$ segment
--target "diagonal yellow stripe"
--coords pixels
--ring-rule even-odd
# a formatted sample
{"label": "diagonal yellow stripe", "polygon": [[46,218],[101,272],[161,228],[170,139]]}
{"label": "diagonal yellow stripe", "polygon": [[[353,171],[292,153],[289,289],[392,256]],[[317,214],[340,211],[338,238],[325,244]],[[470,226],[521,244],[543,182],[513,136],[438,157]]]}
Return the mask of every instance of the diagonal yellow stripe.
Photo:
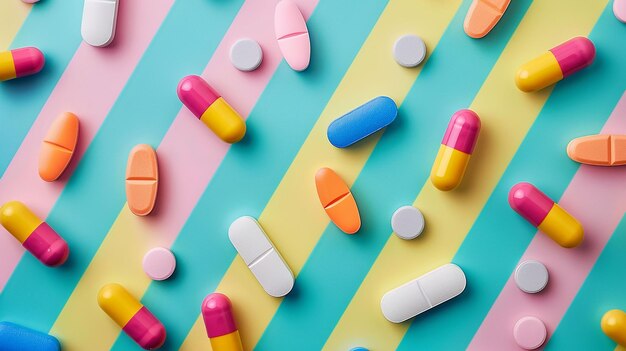
{"label": "diagonal yellow stripe", "polygon": [[[398,65],[392,58],[391,49],[396,38],[407,33],[419,34],[426,43],[429,52],[433,51],[460,4],[460,0],[433,1],[428,0],[393,0],[387,6],[315,125],[260,217],[259,221],[292,269],[294,274],[298,274],[321,236],[329,221],[318,201],[314,184],[314,174],[318,168],[325,166],[335,169],[348,184],[352,184],[363,167],[379,138],[380,134],[345,150],[336,149],[327,141],[326,132],[328,124],[335,118],[378,95],[388,95],[400,105],[422,69],[407,69]],[[241,259],[236,257],[216,290],[230,296],[236,306],[237,320],[245,349],[251,349],[256,345],[282,300],[267,296]],[[209,350],[210,346],[202,320],[198,317],[181,350]]]}
{"label": "diagonal yellow stripe", "polygon": [[424,212],[427,224],[425,233],[418,239],[411,241],[404,241],[392,235],[359,288],[323,349],[332,350],[342,349],[352,340],[367,338],[367,348],[378,350],[395,349],[408,329],[410,323],[394,324],[384,319],[380,310],[380,299],[384,293],[442,264],[450,262],[490,195],[551,92],[551,88],[532,94],[522,93],[515,87],[513,77],[517,66],[554,46],[576,35],[588,35],[606,5],[607,0],[582,2],[572,7],[569,0],[536,0],[528,10],[470,107],[480,115],[482,122],[482,129],[478,144],[463,183],[461,187],[451,192],[440,192],[427,182],[413,204]]}
{"label": "diagonal yellow stripe", "polygon": [[26,4],[20,1],[14,0],[4,0],[0,2],[0,51],[6,50],[10,45],[24,21],[30,12],[32,5]]}

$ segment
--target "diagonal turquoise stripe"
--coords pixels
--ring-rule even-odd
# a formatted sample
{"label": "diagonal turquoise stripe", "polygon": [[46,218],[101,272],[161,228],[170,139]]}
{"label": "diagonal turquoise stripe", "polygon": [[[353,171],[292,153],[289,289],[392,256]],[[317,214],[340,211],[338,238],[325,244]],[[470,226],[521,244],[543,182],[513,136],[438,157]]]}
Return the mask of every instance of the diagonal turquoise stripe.
{"label": "diagonal turquoise stripe", "polygon": [[[201,301],[208,293],[213,291],[237,254],[227,238],[227,228],[234,219],[242,215],[258,216],[275,189],[320,114],[385,6],[387,1],[379,1],[359,8],[358,16],[354,15],[354,5],[347,2],[321,0],[308,22],[312,43],[311,66],[303,73],[294,72],[283,62],[279,67],[249,117],[248,124],[251,137],[247,144],[235,144],[226,156],[173,245],[171,250],[184,259],[177,269],[176,279],[168,284],[152,284],[142,299],[168,327],[168,342],[165,349],[178,349],[199,314]],[[131,344],[128,338],[122,337],[114,345],[113,350],[127,351]],[[176,301],[175,308],[162,301]]]}
{"label": "diagonal turquoise stripe", "polygon": [[624,260],[624,249],[626,245],[626,217],[623,217],[582,287],[544,350],[610,350],[616,345],[613,341],[604,335],[600,327],[600,322],[604,313],[612,309],[626,310],[626,281],[623,277],[623,273],[626,269],[626,260]]}
{"label": "diagonal turquoise stripe", "polygon": [[[178,112],[181,105],[176,96],[176,87],[179,79],[187,74],[201,70],[221,39],[243,1],[225,1],[185,0],[175,2],[169,13],[97,134],[48,217],[47,222],[68,241],[71,251],[68,262],[61,267],[53,269],[45,267],[30,255],[24,255],[0,297],[0,320],[23,322],[39,330],[49,330],[72,292],[125,202],[124,185],[124,170],[129,150],[137,143],[158,144]],[[33,311],[33,306],[37,309],[35,317],[27,311]]]}
{"label": "diagonal turquoise stripe", "polygon": [[[570,140],[578,136],[598,132],[624,91],[626,78],[626,52],[616,40],[616,36],[626,35],[626,27],[616,21],[608,5],[590,35],[597,48],[598,56],[593,66],[586,72],[571,77],[558,84],[545,105],[453,260],[464,269],[469,285],[461,297],[439,307],[436,312],[428,314],[427,318],[418,318],[413,321],[398,350],[414,350],[424,346],[434,349],[462,349],[466,348],[531,240],[535,229],[508,207],[507,198],[510,187],[519,181],[524,180],[535,183],[555,200],[559,198],[578,169],[577,165],[565,156],[565,147]],[[450,329],[450,323],[454,323],[454,328]]]}
{"label": "diagonal turquoise stripe", "polygon": [[81,42],[80,31],[80,21],[82,13],[82,0],[63,0],[61,1],[44,1],[34,6],[17,34],[10,47],[15,48],[30,46],[35,46],[41,49],[46,58],[46,64],[42,72],[32,76],[8,81],[0,83],[0,178],[1,178],[18,148],[46,101]]}
{"label": "diagonal turquoise stripe", "polygon": [[[431,162],[435,157],[444,131],[451,115],[458,109],[469,105],[483,83],[507,42],[530,5],[531,1],[514,1],[501,24],[479,45],[463,32],[463,21],[471,1],[467,0],[460,7],[423,70],[401,106],[398,121],[385,132],[351,189],[357,198],[364,225],[356,236],[343,235],[335,225],[329,225],[297,278],[298,293],[286,296],[258,345],[258,350],[274,350],[285,349],[295,340],[306,349],[320,350],[386,242],[391,231],[389,220],[394,210],[400,206],[412,202],[429,175]],[[464,84],[457,84],[459,76],[463,76]]]}

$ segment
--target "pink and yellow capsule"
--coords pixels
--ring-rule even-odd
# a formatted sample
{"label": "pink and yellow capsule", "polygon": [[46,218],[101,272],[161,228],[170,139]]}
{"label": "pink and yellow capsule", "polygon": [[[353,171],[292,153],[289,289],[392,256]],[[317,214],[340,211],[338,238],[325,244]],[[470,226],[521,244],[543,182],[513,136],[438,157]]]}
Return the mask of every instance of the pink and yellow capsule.
{"label": "pink and yellow capsule", "polygon": [[202,314],[207,334],[210,340],[212,351],[242,351],[243,349],[240,337],[234,318],[231,301],[227,296],[220,293],[212,293],[205,298],[202,304]]}
{"label": "pink and yellow capsule", "polygon": [[530,183],[521,182],[511,188],[508,199],[511,208],[561,246],[565,248],[572,248],[577,246],[582,242],[584,235],[584,231],[582,225],[572,216],[563,209],[546,195]]}
{"label": "pink and yellow capsule", "polygon": [[594,45],[588,38],[582,37],[575,37],[551,49],[547,52],[524,64],[518,70],[515,79],[517,87],[524,92],[531,92],[543,89],[554,84],[580,70],[592,64],[595,57],[595,49]]}
{"label": "pink and yellow capsule", "polygon": [[8,51],[0,52],[0,81],[4,81],[34,74],[39,72],[43,68],[45,61],[43,53],[38,49],[34,47],[26,47]]}
{"label": "pink and yellow capsule", "polygon": [[244,137],[246,130],[246,126],[242,117],[204,80],[200,77],[195,75],[190,75],[182,79],[179,84],[177,90],[178,97],[189,110],[216,134],[219,138],[228,143],[235,143],[239,141]]}
{"label": "pink and yellow capsule", "polygon": [[50,266],[58,266],[62,264],[67,260],[69,253],[69,248],[66,242],[45,222],[39,218],[25,205],[18,201],[11,201],[4,204],[0,209],[0,222],[5,229],[10,233],[32,254],[45,265]]}
{"label": "pink and yellow capsule", "polygon": [[116,283],[112,283],[104,286],[99,291],[97,300],[100,307],[107,315],[121,327],[124,332],[128,335],[142,348],[148,350],[156,349],[162,346],[166,338],[166,331],[162,323],[143,305],[122,286]]}
{"label": "pink and yellow capsule", "polygon": [[480,132],[481,122],[477,114],[473,110],[465,109],[456,112],[451,119],[442,141],[441,145],[431,172],[430,179],[434,186],[440,190],[447,191],[454,189],[461,183]]}

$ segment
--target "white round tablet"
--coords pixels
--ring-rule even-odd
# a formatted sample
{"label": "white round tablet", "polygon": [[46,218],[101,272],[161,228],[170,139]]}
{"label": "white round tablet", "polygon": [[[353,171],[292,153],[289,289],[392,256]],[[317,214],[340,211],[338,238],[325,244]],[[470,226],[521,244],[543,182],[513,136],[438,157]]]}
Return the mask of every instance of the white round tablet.
{"label": "white round tablet", "polygon": [[239,40],[232,45],[230,51],[230,60],[234,67],[241,71],[252,71],[259,67],[262,61],[263,55],[260,45],[254,40],[246,38]]}
{"label": "white round tablet", "polygon": [[426,46],[423,40],[419,37],[415,35],[404,35],[397,39],[393,48],[393,54],[394,58],[399,65],[410,68],[418,66],[424,59],[426,55]]}
{"label": "white round tablet", "polygon": [[143,259],[143,268],[145,273],[153,280],[164,280],[170,277],[174,272],[176,265],[176,261],[175,257],[171,251],[162,247],[158,247],[152,249],[146,253]]}
{"label": "white round tablet", "polygon": [[548,270],[541,262],[533,260],[526,260],[519,264],[515,270],[514,279],[519,289],[527,293],[537,293],[543,290],[547,284],[549,279]]}
{"label": "white round tablet", "polygon": [[412,206],[404,206],[397,209],[392,216],[391,223],[392,229],[399,238],[407,240],[414,239],[422,233],[425,223],[422,213],[416,208]]}

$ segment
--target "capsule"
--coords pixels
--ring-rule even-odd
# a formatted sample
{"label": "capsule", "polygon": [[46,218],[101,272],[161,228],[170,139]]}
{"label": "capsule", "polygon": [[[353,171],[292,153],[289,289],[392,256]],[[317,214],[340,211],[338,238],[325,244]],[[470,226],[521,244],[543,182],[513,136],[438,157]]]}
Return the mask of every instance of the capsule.
{"label": "capsule", "polygon": [[165,341],[166,337],[166,332],[162,323],[144,306],[122,286],[116,283],[112,283],[106,285],[101,288],[98,294],[98,303],[101,309],[122,328],[124,332],[132,338],[142,349],[151,350],[161,347]]}
{"label": "capsule", "polygon": [[7,351],[26,351],[30,350],[45,351],[60,351],[61,347],[59,341],[54,337],[45,333],[34,330],[14,323],[4,321],[0,323],[0,350]]}
{"label": "capsule", "polygon": [[606,312],[603,316],[601,322],[601,329],[607,336],[618,344],[622,346],[626,346],[626,313],[621,310],[616,309]]}
{"label": "capsule", "polygon": [[22,203],[18,201],[11,201],[4,204],[0,209],[0,222],[5,229],[10,233],[32,254],[44,264],[48,266],[59,266],[65,262],[69,254],[69,248],[66,242],[45,222],[40,219]]}
{"label": "capsule", "polygon": [[200,77],[193,74],[182,79],[179,84],[177,89],[178,97],[188,109],[215,133],[219,138],[228,143],[235,143],[239,141],[244,137],[246,130],[246,126],[242,117],[205,81]]}
{"label": "capsule", "polygon": [[230,299],[226,295],[219,293],[212,293],[205,298],[202,304],[202,314],[207,334],[210,340],[212,351],[242,351],[243,349],[240,336],[235,322]]}
{"label": "capsule", "polygon": [[443,191],[448,191],[453,189],[459,185],[462,180],[470,158],[475,146],[480,131],[481,123],[477,114],[473,110],[465,109],[456,112],[452,117],[444,136],[437,156],[430,175],[431,181],[436,188]]}
{"label": "capsule", "polygon": [[0,81],[4,81],[34,74],[39,72],[43,68],[45,61],[43,53],[38,49],[34,47],[25,47],[8,51],[0,52]]}
{"label": "capsule", "polygon": [[552,200],[530,183],[522,182],[512,187],[509,193],[508,200],[511,207],[515,211],[561,246],[567,248],[572,248],[577,246],[582,242],[584,234],[582,225],[573,217]]}
{"label": "capsule", "polygon": [[515,79],[517,87],[524,92],[531,92],[539,90],[554,84],[566,77],[590,65],[593,61],[595,57],[595,49],[594,45],[588,38],[582,37],[576,37],[551,49],[547,52],[521,66],[518,70]]}

